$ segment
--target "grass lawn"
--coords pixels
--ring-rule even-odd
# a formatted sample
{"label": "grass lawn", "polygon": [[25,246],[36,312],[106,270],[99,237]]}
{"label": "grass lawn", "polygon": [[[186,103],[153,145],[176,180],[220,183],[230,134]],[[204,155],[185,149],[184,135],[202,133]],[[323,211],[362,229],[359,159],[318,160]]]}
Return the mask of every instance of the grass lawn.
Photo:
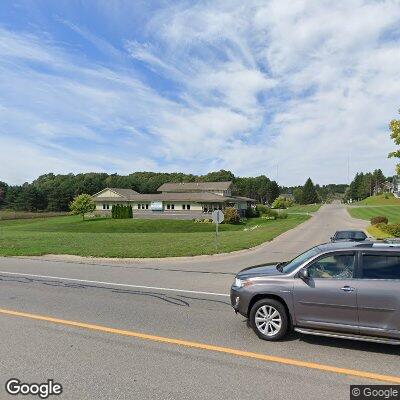
{"label": "grass lawn", "polygon": [[400,206],[400,199],[396,198],[393,194],[389,194],[385,195],[389,198],[386,198],[384,194],[380,195],[374,196],[371,196],[359,202],[352,204],[361,205],[381,206],[388,205],[395,205]]}
{"label": "grass lawn", "polygon": [[346,208],[352,217],[360,219],[369,220],[373,217],[382,215],[387,217],[390,223],[400,223],[400,206],[386,205],[388,206],[378,206],[358,207],[354,207],[350,206]]}
{"label": "grass lawn", "polygon": [[303,212],[308,213],[317,212],[321,206],[321,204],[317,204],[299,205],[297,204],[293,206],[288,208],[286,211],[289,213],[294,212]]}
{"label": "grass lawn", "polygon": [[79,216],[72,216],[26,220],[0,221],[0,256],[59,254],[68,254],[99,257],[153,257],[186,256],[227,252],[249,248],[270,240],[282,233],[294,227],[308,219],[308,215],[292,214],[287,219],[275,220],[268,220],[259,218],[251,219],[245,223],[237,225],[220,225],[219,249],[215,249],[215,226],[211,224],[196,224],[192,221],[136,219],[116,220],[107,218],[82,221]]}

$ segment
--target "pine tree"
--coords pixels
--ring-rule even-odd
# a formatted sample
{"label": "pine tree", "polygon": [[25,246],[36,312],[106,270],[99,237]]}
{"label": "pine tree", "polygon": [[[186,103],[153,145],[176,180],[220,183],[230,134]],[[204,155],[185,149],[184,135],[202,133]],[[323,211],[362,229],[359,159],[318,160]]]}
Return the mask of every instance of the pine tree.
{"label": "pine tree", "polygon": [[303,188],[303,192],[302,199],[303,204],[309,204],[318,203],[319,201],[318,195],[316,191],[315,187],[311,179],[312,178],[308,178]]}

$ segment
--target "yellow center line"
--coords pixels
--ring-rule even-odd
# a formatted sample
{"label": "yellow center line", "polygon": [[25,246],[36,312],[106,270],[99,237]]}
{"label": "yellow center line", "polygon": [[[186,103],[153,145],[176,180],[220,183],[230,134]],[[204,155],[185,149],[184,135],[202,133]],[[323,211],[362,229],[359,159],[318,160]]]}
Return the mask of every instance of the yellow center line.
{"label": "yellow center line", "polygon": [[201,350],[205,350],[265,361],[300,367],[339,374],[355,377],[369,379],[391,383],[400,384],[400,376],[396,376],[384,375],[371,372],[342,368],[311,362],[251,352],[219,346],[190,341],[171,338],[153,335],[127,330],[123,330],[99,325],[91,324],[75,321],[61,319],[40,315],[4,309],[0,309],[0,314],[26,318],[79,328],[141,339],[187,347]]}

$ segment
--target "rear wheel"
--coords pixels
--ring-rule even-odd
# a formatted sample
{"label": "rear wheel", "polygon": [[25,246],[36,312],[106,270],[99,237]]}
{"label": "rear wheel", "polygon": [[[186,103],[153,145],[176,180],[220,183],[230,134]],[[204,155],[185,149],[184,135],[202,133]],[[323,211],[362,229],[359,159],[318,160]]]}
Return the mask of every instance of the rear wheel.
{"label": "rear wheel", "polygon": [[287,312],[283,304],[276,300],[267,298],[258,301],[254,304],[250,312],[250,324],[255,333],[262,339],[270,341],[274,341],[279,340],[287,334],[289,325]]}

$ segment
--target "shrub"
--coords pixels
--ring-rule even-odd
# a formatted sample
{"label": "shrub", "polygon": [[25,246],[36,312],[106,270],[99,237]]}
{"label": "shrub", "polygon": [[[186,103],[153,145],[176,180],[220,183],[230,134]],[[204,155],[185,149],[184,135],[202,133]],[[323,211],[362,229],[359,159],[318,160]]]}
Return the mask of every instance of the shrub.
{"label": "shrub", "polygon": [[281,212],[277,213],[277,218],[280,219],[287,219],[288,217],[288,213],[286,212]]}
{"label": "shrub", "polygon": [[294,205],[294,201],[292,199],[288,198],[286,198],[285,203],[286,208],[288,208]]}
{"label": "shrub", "polygon": [[133,214],[132,207],[128,205],[126,206],[117,204],[112,206],[111,216],[115,219],[124,219],[133,218]]}
{"label": "shrub", "polygon": [[263,204],[257,204],[256,207],[256,209],[259,214],[260,215],[267,214],[270,209],[271,208]]}
{"label": "shrub", "polygon": [[236,224],[240,223],[240,216],[237,209],[233,207],[227,207],[224,212],[224,223],[231,224]]}
{"label": "shrub", "polygon": [[393,236],[396,237],[400,237],[400,224],[391,224],[379,223],[381,224],[377,224],[376,227],[384,232],[388,233]]}
{"label": "shrub", "polygon": [[272,207],[274,209],[285,209],[286,207],[286,199],[283,197],[279,197],[273,201],[271,208]]}
{"label": "shrub", "polygon": [[264,214],[264,216],[265,216],[272,219],[277,219],[278,217],[278,212],[275,210],[268,208]]}
{"label": "shrub", "polygon": [[385,216],[374,216],[376,217],[372,217],[370,221],[371,223],[371,225],[384,224],[388,224],[388,218]]}
{"label": "shrub", "polygon": [[260,216],[260,212],[255,208],[251,207],[248,207],[245,214],[246,218],[255,218]]}

